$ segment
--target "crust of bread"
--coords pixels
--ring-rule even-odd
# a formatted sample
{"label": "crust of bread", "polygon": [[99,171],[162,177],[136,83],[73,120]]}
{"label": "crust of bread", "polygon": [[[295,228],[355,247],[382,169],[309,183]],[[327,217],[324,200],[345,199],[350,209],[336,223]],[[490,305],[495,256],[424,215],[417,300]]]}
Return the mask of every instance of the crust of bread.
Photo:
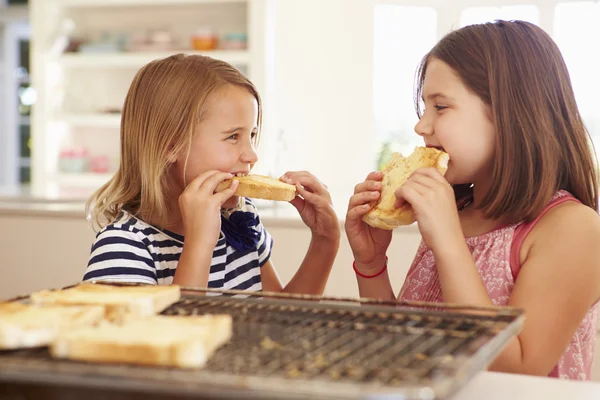
{"label": "crust of bread", "polygon": [[195,368],[202,367],[217,348],[228,342],[232,335],[232,319],[230,315],[176,316],[159,316],[146,317],[129,317],[120,325],[108,323],[93,329],[81,329],[63,333],[55,340],[50,349],[50,353],[55,357],[104,363],[119,363],[187,368]]}
{"label": "crust of bread", "polygon": [[131,314],[145,316],[153,315],[159,313],[174,303],[180,300],[181,296],[180,287],[176,285],[111,286],[103,284],[83,283],[74,287],[62,290],[44,290],[31,294],[30,298],[33,303],[40,304],[73,305],[100,305],[104,307],[106,316],[109,320],[117,320],[122,319],[124,314]]}
{"label": "crust of bread", "polygon": [[105,315],[104,308],[100,306],[41,306],[12,302],[0,303],[0,349],[15,349],[47,346],[56,338],[60,331],[96,325],[102,321]]}
{"label": "crust of bread", "polygon": [[296,197],[296,186],[282,182],[277,179],[261,175],[249,175],[247,176],[237,177],[221,182],[217,187],[215,192],[219,192],[229,188],[233,180],[237,180],[239,184],[235,194],[236,196],[260,199],[282,201],[290,201]]}
{"label": "crust of bread", "polygon": [[398,153],[394,153],[390,161],[383,170],[384,176],[382,182],[383,186],[379,202],[374,202],[371,210],[363,216],[363,221],[373,227],[388,230],[392,230],[399,226],[412,224],[415,220],[414,214],[411,206],[407,204],[399,208],[394,208],[395,198],[395,190],[404,184],[412,172],[420,168],[434,167],[443,175],[447,172],[449,157],[447,153],[434,148],[416,147],[413,153],[407,157],[403,157]]}

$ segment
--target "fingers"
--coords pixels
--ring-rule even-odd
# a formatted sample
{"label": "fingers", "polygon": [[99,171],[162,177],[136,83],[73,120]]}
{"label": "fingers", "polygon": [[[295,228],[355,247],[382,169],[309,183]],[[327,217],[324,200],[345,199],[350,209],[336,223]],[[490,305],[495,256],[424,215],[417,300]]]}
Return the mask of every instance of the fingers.
{"label": "fingers", "polygon": [[199,189],[206,192],[211,194],[214,193],[217,187],[222,181],[233,178],[233,174],[222,172],[218,172],[212,175],[211,175],[204,180],[201,185]]}
{"label": "fingers", "polygon": [[[418,197],[426,194],[429,189],[430,191],[431,180],[426,177],[424,179],[415,177],[411,177],[400,187],[394,192],[396,199],[394,205],[397,209],[407,203],[411,204],[416,201]],[[424,180],[426,182],[421,182]]]}
{"label": "fingers", "polygon": [[234,195],[239,185],[239,181],[235,180],[232,180],[230,187],[220,192],[214,194],[214,196],[220,204],[224,203]]}
{"label": "fingers", "polygon": [[348,210],[360,206],[373,202],[379,199],[381,195],[379,191],[368,191],[360,193],[351,196],[349,201]]}
{"label": "fingers", "polygon": [[369,191],[381,191],[383,186],[381,182],[374,180],[367,180],[365,181],[360,183],[356,185],[354,190],[354,194],[356,194]]}
{"label": "fingers", "polygon": [[397,209],[407,203],[412,204],[418,200],[418,197],[439,193],[439,189],[444,190],[451,189],[452,187],[436,168],[423,168],[415,171],[403,185],[395,191],[396,200],[394,205]]}
{"label": "fingers", "polygon": [[214,191],[217,185],[222,181],[227,179],[231,179],[233,176],[232,174],[215,170],[210,170],[204,172],[199,175],[188,184],[187,187],[199,189],[207,183],[210,185],[215,184],[211,191]]}
{"label": "fingers", "polygon": [[300,183],[296,183],[297,195],[301,196],[304,200],[314,205],[325,204],[331,204],[331,200],[328,193],[324,196],[310,191]]}
{"label": "fingers", "polygon": [[302,212],[304,208],[306,203],[304,199],[298,196],[297,196],[288,203],[292,204],[300,213]]}
{"label": "fingers", "polygon": [[328,187],[320,181],[313,175],[306,171],[293,171],[291,172],[287,172],[279,179],[282,181],[291,184],[295,185],[299,183],[306,188],[312,192],[324,196],[329,196]]}
{"label": "fingers", "polygon": [[383,172],[379,171],[374,171],[370,173],[369,173],[365,180],[373,180],[380,181],[382,180],[384,175]]}
{"label": "fingers", "polygon": [[371,210],[371,205],[367,204],[361,204],[363,205],[358,205],[354,207],[349,207],[348,210],[346,217],[346,221],[354,221],[362,219],[362,218],[365,214]]}
{"label": "fingers", "polygon": [[419,177],[427,177],[433,180],[433,181],[447,185],[450,185],[441,173],[435,168],[430,167],[428,168],[424,168],[418,169],[412,173],[409,179]]}
{"label": "fingers", "polygon": [[394,205],[395,208],[399,208],[408,203],[412,205],[417,202],[419,198],[423,195],[423,186],[415,185],[405,185],[396,190],[395,194],[396,198]]}

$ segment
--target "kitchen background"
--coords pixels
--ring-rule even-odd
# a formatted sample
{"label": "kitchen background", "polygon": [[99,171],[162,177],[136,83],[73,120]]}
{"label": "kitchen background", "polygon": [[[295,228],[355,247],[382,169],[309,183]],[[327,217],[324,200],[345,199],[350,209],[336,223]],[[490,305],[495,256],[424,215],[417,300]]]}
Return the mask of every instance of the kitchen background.
{"label": "kitchen background", "polygon": [[[64,286],[82,278],[94,233],[84,215],[83,200],[108,179],[118,166],[120,110],[127,88],[135,72],[148,61],[179,51],[207,54],[234,64],[254,81],[264,98],[265,116],[256,172],[277,176],[288,170],[310,170],[330,187],[337,212],[342,220],[352,188],[394,151],[409,152],[421,142],[414,132],[413,82],[415,69],[422,56],[448,31],[468,24],[501,19],[523,19],[539,25],[555,38],[567,62],[582,115],[596,143],[600,138],[600,79],[596,78],[600,57],[600,1],[539,0],[28,0],[0,0],[0,251],[3,255],[0,299],[46,287]],[[284,282],[290,278],[301,261],[309,236],[290,205],[260,203],[264,222],[276,239],[273,260]],[[390,258],[392,280],[399,289],[420,238],[416,226],[396,230]],[[352,255],[344,240],[326,292],[332,295],[357,296],[356,282],[351,272]]]}

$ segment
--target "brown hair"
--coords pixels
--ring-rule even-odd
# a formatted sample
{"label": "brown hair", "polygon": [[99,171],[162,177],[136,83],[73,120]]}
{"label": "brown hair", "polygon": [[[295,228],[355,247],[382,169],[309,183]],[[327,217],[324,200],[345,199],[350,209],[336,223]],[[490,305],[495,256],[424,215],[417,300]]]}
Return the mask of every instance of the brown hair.
{"label": "brown hair", "polygon": [[[535,25],[521,21],[497,21],[490,23],[467,26],[446,35],[424,58],[418,70],[415,103],[418,116],[422,115],[420,104],[423,84],[429,60],[435,58],[449,65],[460,77],[465,85],[489,106],[496,129],[496,150],[492,168],[492,186],[479,205],[487,218],[516,222],[522,220],[530,220],[538,215],[556,191],[567,190],[584,204],[596,210],[598,205],[598,190],[595,155],[591,141],[578,110],[566,65],[557,46],[547,33]],[[457,185],[456,190],[464,189],[464,185]]]}
{"label": "brown hair", "polygon": [[169,156],[189,153],[195,125],[205,117],[204,107],[209,95],[227,85],[232,85],[245,88],[255,97],[258,104],[258,125],[260,130],[262,115],[261,101],[257,89],[242,73],[228,63],[205,56],[177,54],[166,58],[153,61],[143,67],[133,79],[125,100],[121,119],[120,138],[120,166],[114,177],[97,191],[87,202],[86,211],[97,226],[101,227],[114,221],[123,210],[160,226],[164,223],[169,210],[167,200]]}

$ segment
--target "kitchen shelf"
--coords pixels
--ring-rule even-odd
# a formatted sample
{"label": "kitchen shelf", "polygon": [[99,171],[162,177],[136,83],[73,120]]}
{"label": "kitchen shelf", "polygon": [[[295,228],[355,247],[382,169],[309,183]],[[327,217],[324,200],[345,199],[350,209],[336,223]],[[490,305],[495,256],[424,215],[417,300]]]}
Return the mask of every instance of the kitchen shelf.
{"label": "kitchen shelf", "polygon": [[60,58],[60,63],[63,68],[93,68],[124,67],[139,68],[151,61],[160,58],[164,58],[176,53],[197,54],[208,56],[217,59],[222,60],[234,65],[247,65],[250,61],[250,55],[248,51],[244,50],[217,50],[200,52],[190,51],[179,51],[175,50],[170,52],[134,52],[112,53],[69,53],[63,54]]}
{"label": "kitchen shelf", "polygon": [[62,186],[93,187],[99,187],[107,182],[115,174],[111,173],[93,173],[89,172],[83,173],[74,173],[58,172],[55,177],[55,182]]}
{"label": "kitchen shelf", "polygon": [[[102,111],[121,109],[132,80],[138,70],[151,61],[179,53],[204,55],[230,63],[251,79],[261,93],[265,93],[267,50],[267,19],[274,7],[272,3],[264,0],[39,0],[31,2],[32,36],[45,39],[32,42],[31,82],[35,82],[37,99],[31,119],[31,138],[33,151],[31,183],[34,189],[41,192],[62,187],[92,189],[105,183],[110,177],[103,174],[62,174],[59,167],[61,150],[76,147],[89,149],[96,156],[106,156],[115,164],[120,156],[119,136],[110,133],[119,131],[121,115]],[[94,42],[106,35],[124,35],[124,45],[131,45],[134,36],[162,29],[171,34],[175,50],[92,52],[60,52],[71,39]],[[246,49],[220,49],[204,51],[192,51],[190,39],[195,32],[206,27],[210,28],[219,38],[230,33],[245,33],[247,37]]]}
{"label": "kitchen shelf", "polygon": [[86,127],[90,126],[99,127],[120,128],[121,114],[108,114],[98,113],[96,114],[65,114],[58,117],[57,120],[64,122],[72,126],[79,126]]}
{"label": "kitchen shelf", "polygon": [[[161,6],[165,4],[165,0],[104,0],[100,3],[102,7],[113,6],[117,7],[146,6],[150,6],[154,5]],[[246,0],[170,0],[168,4],[175,5],[188,5],[211,4],[236,3],[246,3]],[[60,5],[67,7],[98,7],[99,5],[98,0],[60,0]]]}

